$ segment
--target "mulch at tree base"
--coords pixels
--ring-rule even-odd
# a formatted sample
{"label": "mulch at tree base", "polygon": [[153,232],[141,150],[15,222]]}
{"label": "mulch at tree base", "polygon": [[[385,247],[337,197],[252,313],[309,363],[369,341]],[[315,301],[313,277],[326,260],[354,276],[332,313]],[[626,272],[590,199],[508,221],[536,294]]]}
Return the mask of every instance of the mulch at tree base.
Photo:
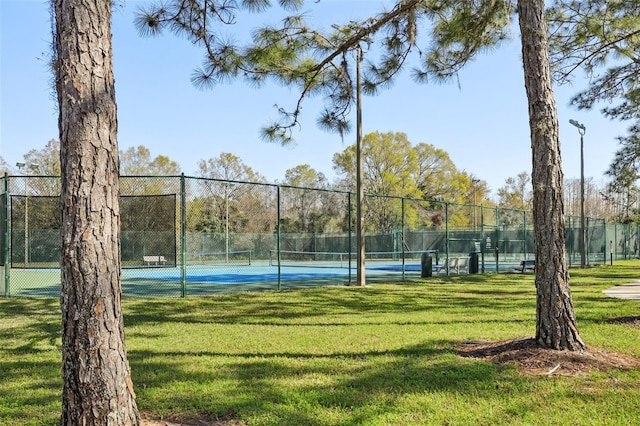
{"label": "mulch at tree base", "polygon": [[233,418],[233,414],[230,414],[222,418],[211,418],[211,416],[204,415],[193,415],[187,416],[169,415],[162,419],[154,419],[153,413],[145,412],[141,412],[141,426],[246,426],[245,423]]}
{"label": "mulch at tree base", "polygon": [[457,347],[458,355],[486,360],[501,365],[513,365],[520,371],[526,374],[574,376],[596,371],[626,370],[640,368],[640,358],[599,349],[588,346],[586,351],[555,350],[542,347],[532,338],[523,338],[504,341],[491,341],[487,342],[467,341]]}
{"label": "mulch at tree base", "polygon": [[615,324],[620,324],[625,325],[639,329],[640,329],[640,316],[625,316],[621,317],[615,317],[608,320],[607,322]]}

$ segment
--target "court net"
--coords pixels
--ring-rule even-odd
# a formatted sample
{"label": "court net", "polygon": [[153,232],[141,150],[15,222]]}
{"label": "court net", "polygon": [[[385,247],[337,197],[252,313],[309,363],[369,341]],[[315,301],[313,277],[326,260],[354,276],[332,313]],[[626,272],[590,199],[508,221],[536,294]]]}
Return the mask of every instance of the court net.
{"label": "court net", "polygon": [[252,258],[252,250],[240,250],[236,251],[220,252],[198,253],[198,263],[202,265],[209,265],[214,266],[218,265],[223,266],[227,265],[246,266],[251,266]]}
{"label": "court net", "polygon": [[[269,257],[269,266],[276,266],[307,267],[356,268],[356,253],[326,252],[294,251],[280,250],[282,251],[271,250]],[[423,254],[427,251],[394,251],[390,252],[365,252],[365,263],[386,264],[400,264],[404,262],[419,263]],[[433,256],[436,251],[428,251]]]}

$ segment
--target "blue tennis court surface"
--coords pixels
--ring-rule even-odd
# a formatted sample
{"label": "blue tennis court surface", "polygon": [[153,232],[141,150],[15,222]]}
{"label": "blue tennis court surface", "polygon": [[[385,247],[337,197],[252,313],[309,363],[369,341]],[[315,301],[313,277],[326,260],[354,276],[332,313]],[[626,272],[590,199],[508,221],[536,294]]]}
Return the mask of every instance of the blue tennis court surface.
{"label": "blue tennis court surface", "polygon": [[[357,274],[355,262],[351,264],[351,271],[347,265],[326,264],[313,266],[273,266],[267,261],[259,261],[246,266],[225,264],[209,265],[188,265],[185,270],[184,281],[182,267],[153,266],[122,269],[122,287],[124,296],[147,296],[177,297],[184,295],[201,295],[243,291],[252,291],[274,289],[286,289],[335,285],[347,285],[355,283]],[[47,296],[58,297],[60,293],[60,270],[56,268],[47,269],[11,269],[11,295],[20,296]],[[409,263],[371,261],[365,263],[367,282],[391,281],[421,277],[421,263],[413,261]],[[481,268],[481,272],[496,272],[498,264],[487,263]],[[517,264],[500,264],[500,271],[512,271]],[[432,276],[444,275],[441,267]]]}
{"label": "blue tennis court surface", "polygon": [[[249,266],[225,265],[190,265],[186,268],[185,279],[186,284],[211,284],[218,285],[247,283],[245,284],[262,283],[289,282],[307,283],[312,286],[314,282],[331,283],[347,283],[355,281],[357,272],[355,262],[351,266],[351,270],[346,266],[332,266],[328,265],[318,266],[281,266],[279,270],[277,266],[271,266],[266,262],[258,262]],[[382,279],[400,279],[404,271],[405,277],[421,277],[422,265],[414,262],[402,264],[397,262],[366,262],[365,266],[367,278],[372,279],[378,277]],[[151,267],[145,268],[124,269],[122,275],[123,281],[134,282],[182,282],[182,270],[178,267]],[[496,264],[486,264],[486,270],[495,270]],[[434,269],[433,275],[436,276],[441,269]]]}
{"label": "blue tennis court surface", "polygon": [[[190,283],[212,283],[223,284],[267,282],[278,281],[278,277],[283,281],[312,280],[322,278],[342,278],[347,279],[349,275],[349,269],[344,267],[281,267],[279,275],[277,266],[247,266],[237,267],[221,266],[215,267],[191,266],[186,269],[185,282]],[[182,275],[180,268],[141,268],[139,269],[124,269],[122,275],[123,279],[140,279],[145,280],[149,279],[169,281],[181,281]],[[367,273],[372,274],[402,273],[402,265],[394,264],[374,264],[365,266]],[[405,272],[420,272],[420,264],[405,264],[404,268]],[[351,269],[351,275],[355,277],[356,271],[355,264]]]}

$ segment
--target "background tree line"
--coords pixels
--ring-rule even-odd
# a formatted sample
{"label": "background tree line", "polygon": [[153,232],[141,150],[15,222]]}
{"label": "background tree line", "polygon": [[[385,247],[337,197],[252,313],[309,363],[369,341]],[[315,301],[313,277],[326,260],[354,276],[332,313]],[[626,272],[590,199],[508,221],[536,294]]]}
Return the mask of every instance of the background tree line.
{"label": "background tree line", "polygon": [[[506,179],[503,185],[493,193],[484,181],[472,174],[458,169],[446,151],[424,142],[412,144],[402,132],[374,132],[363,136],[364,148],[365,193],[372,194],[492,206],[510,209],[531,210],[533,197],[530,172],[524,171]],[[640,189],[627,188],[620,193],[611,180],[600,184],[591,177],[585,180],[585,213],[587,217],[596,217],[619,223],[638,223],[640,219]],[[350,145],[333,156],[333,165],[336,177],[332,182],[321,172],[306,164],[299,165],[286,171],[283,179],[279,183],[290,186],[355,192],[355,145]],[[206,232],[220,232],[230,227],[226,217],[238,221],[238,202],[244,202],[246,196],[229,187],[206,199],[194,200],[192,214],[203,218],[195,231]],[[150,149],[140,145],[119,152],[121,174],[129,176],[175,176],[182,172],[180,165],[165,155],[152,156]],[[267,183],[267,179],[232,153],[222,152],[219,156],[200,160],[195,176],[224,180]],[[320,232],[343,231],[330,211],[310,211],[312,205],[304,203],[302,194],[298,204],[301,211],[306,211],[293,223],[291,218],[284,218],[282,228],[307,232]],[[58,176],[60,172],[59,153],[60,145],[57,140],[50,140],[41,150],[29,150],[22,158],[25,163],[38,165],[38,170],[29,172],[46,176]],[[564,179],[565,214],[580,216],[580,179]],[[385,210],[385,201],[380,200],[378,218],[369,217],[367,222],[377,227],[387,218],[400,213]],[[0,171],[20,175],[19,169],[8,164],[0,156]],[[163,182],[159,179],[153,186],[139,189],[142,194],[153,194]],[[38,189],[41,194],[55,194],[60,191],[57,186],[48,190]],[[432,218],[431,224],[438,224],[438,218]],[[610,176],[617,179],[612,172]]]}

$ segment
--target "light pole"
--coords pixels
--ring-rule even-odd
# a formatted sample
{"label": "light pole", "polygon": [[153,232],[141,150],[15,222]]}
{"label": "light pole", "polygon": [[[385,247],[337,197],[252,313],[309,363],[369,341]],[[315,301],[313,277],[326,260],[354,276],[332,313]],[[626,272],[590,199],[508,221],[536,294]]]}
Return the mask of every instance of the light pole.
{"label": "light pole", "polygon": [[361,64],[363,57],[363,49],[358,45],[356,53],[356,150],[356,190],[357,194],[356,209],[356,226],[357,256],[356,260],[357,266],[357,271],[356,278],[358,287],[366,285],[365,266],[365,243],[363,213],[364,201],[365,200],[363,182],[364,168],[362,154],[363,149],[362,130],[362,114],[361,75]]}
{"label": "light pole", "polygon": [[[28,177],[25,177],[25,199],[24,232],[24,263],[26,267],[29,262],[29,242],[28,219],[28,202],[29,198],[28,181]],[[35,171],[39,168],[39,164],[33,163],[28,164],[24,162],[17,162],[16,165],[19,171],[26,167],[27,175],[29,172],[29,170]]]}
{"label": "light pole", "polygon": [[584,184],[584,160],[583,137],[586,131],[586,127],[582,124],[570,118],[569,122],[578,129],[580,136],[580,172],[581,172],[580,189],[581,193],[580,198],[580,242],[581,268],[586,268],[586,251],[585,228],[584,193],[585,195]]}
{"label": "light pole", "polygon": [[473,179],[472,179],[474,195],[474,232],[476,231],[477,227],[477,201],[476,197],[477,189],[477,185],[480,181],[481,180],[475,178]]}

